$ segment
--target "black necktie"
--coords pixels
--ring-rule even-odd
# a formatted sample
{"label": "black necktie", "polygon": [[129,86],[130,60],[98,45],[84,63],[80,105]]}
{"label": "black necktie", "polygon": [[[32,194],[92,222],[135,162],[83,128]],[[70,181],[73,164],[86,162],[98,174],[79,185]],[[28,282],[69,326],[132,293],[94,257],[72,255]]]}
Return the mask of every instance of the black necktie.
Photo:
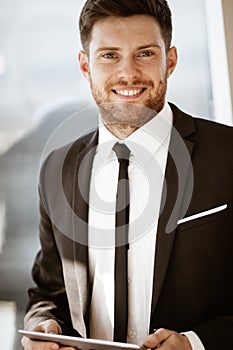
{"label": "black necktie", "polygon": [[128,235],[129,213],[129,192],[128,169],[130,152],[126,145],[117,143],[112,147],[117,156],[119,163],[119,172],[116,203],[116,219],[115,242],[115,292],[114,315],[114,341],[122,342],[126,342],[127,338],[128,310],[128,285],[127,281],[128,277]]}

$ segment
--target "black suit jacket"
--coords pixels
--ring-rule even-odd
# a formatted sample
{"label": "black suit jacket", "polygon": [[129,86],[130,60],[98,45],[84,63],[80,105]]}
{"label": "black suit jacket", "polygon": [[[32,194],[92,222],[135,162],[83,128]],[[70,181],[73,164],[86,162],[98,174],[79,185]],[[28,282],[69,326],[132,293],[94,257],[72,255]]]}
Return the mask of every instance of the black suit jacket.
{"label": "black suit jacket", "polygon": [[[157,235],[150,330],[161,327],[181,332],[192,330],[197,333],[207,350],[228,349],[233,347],[233,275],[232,271],[233,261],[233,128],[192,117],[182,112],[171,104],[174,116],[174,128],[172,132],[166,169],[163,197]],[[40,180],[41,208],[41,221],[40,228],[41,250],[38,254],[33,269],[33,277],[37,286],[29,291],[30,300],[25,321],[26,328],[32,328],[37,322],[52,317],[59,321],[65,333],[88,336],[89,312],[91,289],[88,280],[88,202],[90,178],[93,158],[98,140],[98,132],[94,131],[75,142],[52,153],[43,164]],[[179,219],[224,206],[225,209],[216,213],[178,224]]]}

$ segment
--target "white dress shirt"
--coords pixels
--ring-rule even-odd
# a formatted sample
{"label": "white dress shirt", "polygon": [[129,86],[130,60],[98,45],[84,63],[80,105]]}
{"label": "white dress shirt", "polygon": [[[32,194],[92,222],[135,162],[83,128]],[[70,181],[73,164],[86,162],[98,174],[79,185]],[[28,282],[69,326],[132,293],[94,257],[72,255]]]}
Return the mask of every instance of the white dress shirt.
{"label": "white dress shirt", "polygon": [[[127,342],[142,345],[143,340],[148,336],[149,330],[153,283],[156,237],[162,191],[173,119],[172,112],[168,104],[165,104],[163,110],[155,117],[128,137],[124,142],[131,151],[129,166],[130,202],[129,235],[130,247],[128,257],[128,288],[129,298],[128,331]],[[99,141],[94,159],[91,178],[90,192],[89,227],[89,258],[90,280],[92,287],[92,295],[90,313],[90,337],[99,339],[113,340],[114,322],[114,270],[115,248],[115,211],[119,164],[116,156],[112,148],[116,142],[123,142],[117,138],[100,122],[99,135]],[[205,350],[196,334],[192,332],[186,332],[194,350]]]}

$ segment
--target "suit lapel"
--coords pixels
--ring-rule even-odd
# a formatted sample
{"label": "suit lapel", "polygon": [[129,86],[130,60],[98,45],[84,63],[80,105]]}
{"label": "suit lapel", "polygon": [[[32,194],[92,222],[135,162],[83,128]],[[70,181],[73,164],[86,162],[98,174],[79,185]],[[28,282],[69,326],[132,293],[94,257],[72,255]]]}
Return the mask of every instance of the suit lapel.
{"label": "suit lapel", "polygon": [[[191,161],[192,152],[195,144],[187,138],[195,132],[195,124],[193,118],[183,113],[176,107],[171,105],[174,117],[174,126],[172,131],[168,157],[165,175],[165,179],[161,204],[160,216],[158,225],[156,247],[155,262],[151,314],[151,320],[152,322],[157,303],[161,292],[168,268],[174,242],[177,223],[179,219],[187,210],[191,199],[193,184],[193,175]],[[151,322],[151,332],[153,331],[153,325]]]}
{"label": "suit lapel", "polygon": [[[79,333],[83,336],[88,336],[89,332],[89,289],[88,247],[88,220],[89,198],[89,193],[92,164],[98,140],[98,132],[94,132],[86,137],[83,142],[82,148],[77,153],[73,182],[73,197],[72,201],[73,215],[73,240],[74,258],[75,270],[78,292],[77,301],[79,301],[79,305],[77,305],[77,315],[75,319],[77,322],[76,326]],[[83,314],[83,318],[79,316]]]}

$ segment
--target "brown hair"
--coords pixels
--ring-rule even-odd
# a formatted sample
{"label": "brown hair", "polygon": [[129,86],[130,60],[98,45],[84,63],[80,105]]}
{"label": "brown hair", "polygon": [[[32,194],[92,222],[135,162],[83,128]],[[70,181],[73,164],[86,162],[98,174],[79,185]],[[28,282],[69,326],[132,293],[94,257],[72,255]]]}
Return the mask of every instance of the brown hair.
{"label": "brown hair", "polygon": [[161,28],[161,33],[163,37],[165,43],[166,51],[170,48],[172,36],[172,25],[171,12],[166,0],[87,0],[83,8],[79,18],[79,27],[81,40],[84,50],[88,52],[89,45],[91,40],[92,30],[95,23],[101,19],[111,16],[120,17],[127,17],[135,15],[147,15],[151,16],[155,18],[159,24]]}

